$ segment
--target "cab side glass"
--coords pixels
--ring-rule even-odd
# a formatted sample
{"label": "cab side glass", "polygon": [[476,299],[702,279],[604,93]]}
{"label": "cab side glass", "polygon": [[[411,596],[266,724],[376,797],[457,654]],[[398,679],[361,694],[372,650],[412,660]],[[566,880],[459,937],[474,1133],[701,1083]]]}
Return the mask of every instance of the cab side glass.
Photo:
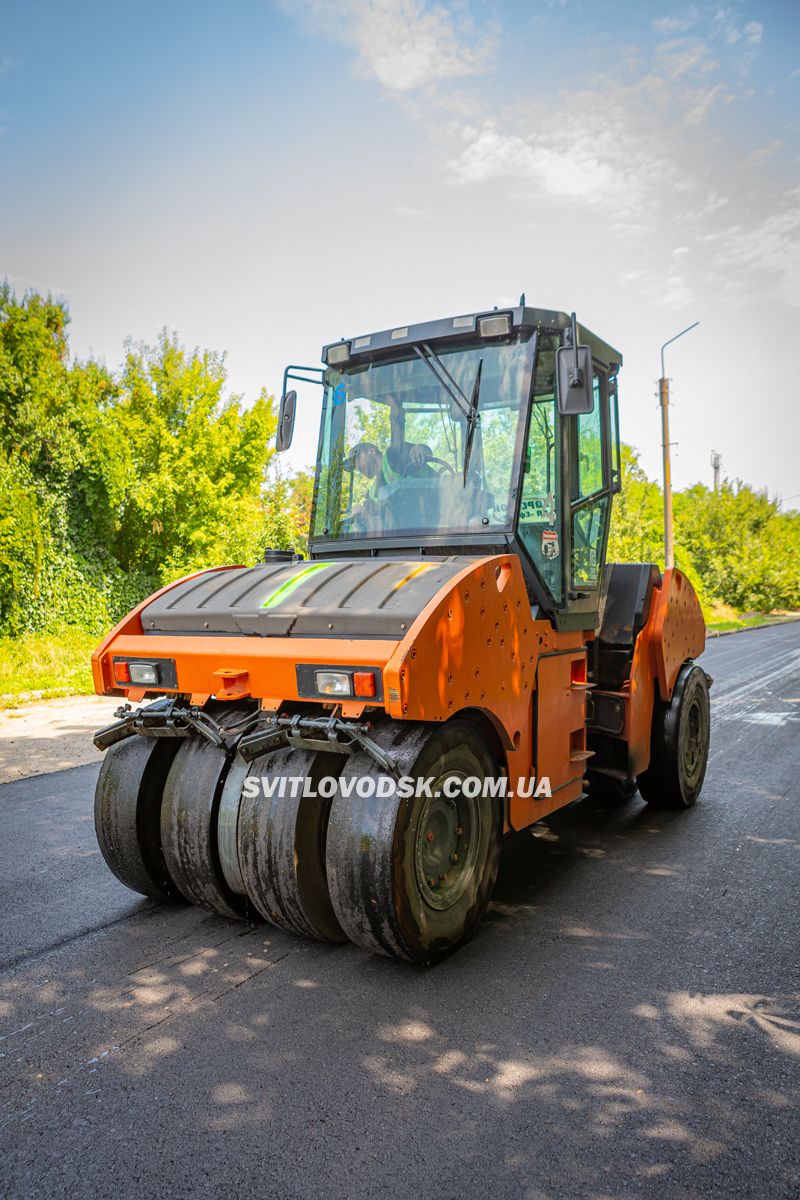
{"label": "cab side glass", "polygon": [[617,380],[615,376],[610,378],[608,382],[609,400],[609,420],[611,464],[611,490],[613,494],[621,491],[621,457],[619,427],[618,399]]}
{"label": "cab side glass", "polygon": [[586,497],[603,490],[603,451],[602,422],[600,396],[600,382],[598,376],[594,375],[592,382],[593,408],[591,412],[577,416],[578,451],[577,496]]}
{"label": "cab side glass", "polygon": [[559,339],[553,335],[542,335],[538,351],[528,441],[524,461],[518,527],[519,537],[556,603],[562,603],[564,591],[562,547],[563,542],[560,456],[558,451],[560,418],[556,401],[556,357]]}

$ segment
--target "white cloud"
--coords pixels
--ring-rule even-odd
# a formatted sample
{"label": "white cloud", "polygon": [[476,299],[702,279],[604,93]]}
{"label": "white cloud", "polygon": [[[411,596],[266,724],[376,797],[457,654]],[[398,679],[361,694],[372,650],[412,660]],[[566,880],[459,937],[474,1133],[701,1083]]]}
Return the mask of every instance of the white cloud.
{"label": "white cloud", "polygon": [[707,73],[716,69],[719,63],[711,57],[710,50],[703,40],[682,38],[663,43],[656,48],[654,69],[669,80],[677,80],[688,73],[696,71]]}
{"label": "white cloud", "polygon": [[724,43],[730,46],[741,46],[752,55],[753,48],[761,45],[764,32],[764,26],[762,22],[753,20],[746,23],[741,27],[735,22],[733,9],[718,9],[713,16],[711,23],[712,32],[723,39]]}
{"label": "white cloud", "polygon": [[432,220],[431,216],[424,211],[418,208],[404,205],[398,201],[394,201],[392,210],[395,215],[404,218],[420,220],[427,222]]}
{"label": "white cloud", "polygon": [[559,95],[557,104],[558,120],[550,119],[553,109],[550,101],[463,129],[464,149],[446,162],[447,181],[458,186],[505,180],[513,185],[524,184],[526,196],[533,205],[544,199],[564,200],[609,213],[617,225],[631,235],[648,233],[666,194],[693,190],[695,183],[692,175],[678,168],[660,124],[650,118],[654,89],[658,95],[659,87],[650,79],[634,90],[612,82],[596,90]]}
{"label": "white cloud", "polygon": [[748,224],[738,223],[706,235],[703,240],[713,252],[713,264],[716,271],[727,279],[731,292],[743,299],[752,296],[754,281],[761,279],[770,288],[777,291],[781,298],[792,307],[800,307],[800,189],[792,189],[784,195],[780,210],[761,220]]}
{"label": "white cloud", "polygon": [[741,42],[746,45],[751,46],[755,46],[760,44],[762,40],[764,27],[762,23],[755,21],[751,21],[741,29],[733,25],[727,27],[725,33],[725,41],[731,45]]}
{"label": "white cloud", "polygon": [[725,196],[720,195],[714,191],[709,191],[699,207],[693,210],[688,210],[684,213],[682,218],[684,222],[702,222],[730,203],[729,198]]}
{"label": "white cloud", "polygon": [[457,158],[448,163],[451,181],[457,184],[477,183],[492,179],[519,179],[537,183],[550,195],[598,202],[614,193],[616,180],[611,165],[601,160],[591,146],[591,136],[576,140],[566,131],[555,136],[543,134],[527,139],[517,134],[499,131],[493,122],[487,120],[479,131],[469,128],[464,132],[468,145]]}
{"label": "white cloud", "polygon": [[696,8],[691,7],[683,13],[670,15],[654,19],[650,24],[655,33],[664,36],[685,32],[694,27],[698,22],[699,16]]}
{"label": "white cloud", "polygon": [[658,282],[658,293],[656,301],[661,307],[672,309],[679,309],[684,308],[694,300],[694,293],[683,276],[677,272],[673,272]]}
{"label": "white cloud", "polygon": [[290,15],[300,13],[316,30],[333,39],[353,45],[357,52],[356,73],[363,77],[376,79],[390,93],[411,92],[439,82],[481,74],[487,70],[494,52],[494,39],[488,30],[479,31],[461,7],[415,0],[281,0],[281,6]]}
{"label": "white cloud", "polygon": [[716,99],[725,94],[725,87],[722,83],[718,83],[705,89],[700,89],[687,94],[688,106],[683,116],[687,124],[698,125],[706,120],[712,105]]}
{"label": "white cloud", "polygon": [[[482,186],[537,221],[579,220],[582,231],[618,246],[620,271],[648,304],[671,308],[688,307],[702,279],[714,279],[727,296],[780,294],[794,304],[800,291],[798,229],[791,208],[773,203],[762,164],[781,144],[738,150],[738,173],[712,169],[726,158],[718,154],[719,130],[711,137],[705,132],[721,104],[746,100],[743,78],[765,35],[761,21],[744,21],[739,4],[713,11],[695,4],[666,12],[651,22],[652,36],[639,45],[622,47],[612,70],[601,69],[577,90],[568,86],[554,95],[538,89],[534,77],[516,102],[494,110],[485,90],[461,81],[487,73],[495,50],[494,31],[480,30],[468,14],[468,0],[278,0],[290,14],[300,12],[316,31],[353,48],[356,74],[376,80],[389,94],[402,98],[406,117],[420,125],[440,154],[447,183],[461,189]],[[390,211],[405,222],[430,222],[427,212],[397,200]],[[547,34],[537,33],[537,53],[548,54]],[[751,178],[747,195],[738,186],[742,171]],[[727,215],[727,233],[717,231],[722,209]]]}
{"label": "white cloud", "polygon": [[776,139],[752,151],[744,161],[746,166],[750,168],[762,164],[784,147],[785,144],[782,139]]}

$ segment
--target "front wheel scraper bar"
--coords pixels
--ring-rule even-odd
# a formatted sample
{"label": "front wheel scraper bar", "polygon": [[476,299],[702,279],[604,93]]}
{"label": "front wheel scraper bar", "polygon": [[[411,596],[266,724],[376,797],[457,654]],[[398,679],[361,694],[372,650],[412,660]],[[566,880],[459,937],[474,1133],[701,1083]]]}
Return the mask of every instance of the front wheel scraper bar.
{"label": "front wheel scraper bar", "polygon": [[259,712],[246,714],[241,721],[223,726],[198,707],[182,704],[172,699],[163,699],[143,708],[132,709],[130,705],[124,705],[115,712],[116,722],[96,732],[93,739],[95,747],[102,751],[131,736],[187,738],[197,734],[213,745],[231,749],[237,746],[242,757],[248,762],[272,750],[288,746],[300,749],[334,752],[349,755],[363,749],[383,770],[398,778],[400,771],[394,757],[380,746],[371,735],[372,724],[348,721],[334,715],[328,717],[272,716],[263,723]]}
{"label": "front wheel scraper bar", "polygon": [[146,707],[133,710],[128,703],[115,711],[116,722],[95,733],[93,740],[95,747],[102,751],[127,738],[138,734],[150,737],[170,737],[185,738],[197,734],[213,745],[232,748],[243,734],[254,726],[258,718],[258,713],[247,713],[239,722],[222,726],[207,713],[195,706],[185,706],[172,699],[162,699]]}

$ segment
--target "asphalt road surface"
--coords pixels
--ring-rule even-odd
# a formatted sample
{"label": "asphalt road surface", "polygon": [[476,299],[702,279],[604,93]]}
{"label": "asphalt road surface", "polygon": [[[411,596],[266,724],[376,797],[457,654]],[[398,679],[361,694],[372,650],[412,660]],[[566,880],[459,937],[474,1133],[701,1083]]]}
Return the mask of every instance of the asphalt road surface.
{"label": "asphalt road surface", "polygon": [[713,749],[705,789],[696,809],[678,815],[650,812],[638,798],[612,809],[586,799],[507,844],[494,903],[477,939],[443,965],[427,971],[344,947],[305,942],[271,929],[234,924],[195,909],[174,909],[139,900],[109,874],[95,846],[92,822],[93,765],[3,786],[0,799],[0,1195],[14,1197],[423,1197],[435,1200],[470,1197],[796,1197],[800,1192],[797,1089],[800,1048],[798,858],[800,847],[800,623],[717,639],[701,661],[712,676]]}

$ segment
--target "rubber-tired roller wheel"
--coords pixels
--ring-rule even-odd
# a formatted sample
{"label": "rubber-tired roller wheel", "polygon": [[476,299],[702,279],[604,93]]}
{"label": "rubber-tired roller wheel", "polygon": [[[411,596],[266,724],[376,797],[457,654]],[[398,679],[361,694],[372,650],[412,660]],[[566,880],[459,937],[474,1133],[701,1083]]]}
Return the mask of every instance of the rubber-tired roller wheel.
{"label": "rubber-tired roller wheel", "polygon": [[135,891],[158,900],[181,901],[183,897],[172,879],[161,847],[160,816],[164,786],[179,745],[175,740],[132,736],[110,747],[104,757],[96,787],[94,813],[96,834],[101,852],[109,868],[123,884]]}
{"label": "rubber-tired roller wheel", "polygon": [[[259,757],[250,764],[249,776],[251,783],[243,790],[238,817],[238,860],[244,887],[253,904],[267,920],[280,927],[308,937],[337,941],[346,939],[334,912],[329,895],[325,866],[325,844],[332,793],[326,798],[317,794],[321,779],[336,779],[344,762],[342,755],[289,748]],[[270,794],[266,794],[261,783],[262,777]],[[309,785],[303,795],[305,780]]]}
{"label": "rubber-tired roller wheel", "polygon": [[639,790],[647,803],[655,808],[682,810],[692,806],[700,793],[706,772],[710,739],[710,706],[708,682],[704,671],[689,661],[680,670],[671,701],[667,703],[657,701],[654,710],[651,738],[651,754],[649,767],[638,779]]}
{"label": "rubber-tired roller wheel", "polygon": [[[469,940],[486,910],[498,871],[502,825],[502,800],[479,795],[469,799],[459,787],[469,776],[481,781],[500,772],[483,734],[469,722],[453,721],[430,733],[429,727],[400,723],[389,725],[382,745],[403,761],[402,772],[416,779],[431,779],[431,795],[359,795],[359,784],[365,777],[389,779],[370,757],[362,753],[352,756],[344,769],[330,815],[327,842],[327,870],[333,907],[346,934],[361,947],[426,964],[435,963]],[[451,798],[441,793],[447,779],[456,779],[457,791]]]}
{"label": "rubber-tired roller wheel", "polygon": [[[166,782],[161,813],[161,841],[169,871],[182,895],[191,902],[233,919],[241,919],[249,914],[249,906],[245,897],[236,893],[227,883],[221,867],[218,838],[218,825],[220,801],[231,758],[230,752],[199,738],[192,738],[184,741],[175,757]],[[212,716],[223,726],[242,719],[242,711],[214,709]]]}

